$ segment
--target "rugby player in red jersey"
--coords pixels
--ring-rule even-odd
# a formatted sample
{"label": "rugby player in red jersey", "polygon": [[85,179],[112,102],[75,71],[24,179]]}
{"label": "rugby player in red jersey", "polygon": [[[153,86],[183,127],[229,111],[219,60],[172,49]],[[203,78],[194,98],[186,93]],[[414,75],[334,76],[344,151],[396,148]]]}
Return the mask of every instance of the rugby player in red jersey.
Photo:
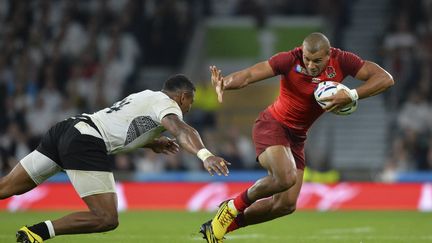
{"label": "rugby player in red jersey", "polygon": [[258,180],[249,188],[235,198],[222,203],[214,219],[203,224],[200,229],[207,242],[222,242],[226,233],[245,226],[265,222],[294,212],[302,184],[305,165],[304,147],[307,131],[316,119],[325,112],[316,102],[313,95],[315,87],[321,82],[328,80],[342,82],[346,76],[352,76],[359,80],[365,81],[362,85],[349,91],[340,90],[335,95],[322,100],[330,102],[325,109],[329,111],[346,105],[354,100],[365,98],[381,93],[394,84],[392,76],[377,64],[364,60],[352,53],[331,47],[329,41],[326,36],[320,33],[312,33],[304,39],[302,46],[287,52],[278,53],[269,59],[242,70],[223,77],[220,70],[214,66],[210,67],[212,82],[216,89],[219,103],[222,99],[224,90],[238,89],[280,74],[280,93],[276,101],[260,114],[253,127],[253,137],[258,162],[268,171],[268,175]]}

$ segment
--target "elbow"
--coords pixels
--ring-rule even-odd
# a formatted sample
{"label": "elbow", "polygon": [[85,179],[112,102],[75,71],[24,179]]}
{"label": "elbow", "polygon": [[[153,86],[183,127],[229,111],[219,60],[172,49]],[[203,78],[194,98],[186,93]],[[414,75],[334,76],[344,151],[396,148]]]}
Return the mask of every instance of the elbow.
{"label": "elbow", "polygon": [[373,79],[377,81],[378,86],[379,86],[381,91],[383,91],[388,89],[394,85],[394,81],[393,76],[386,72],[385,73],[381,73],[375,76]]}
{"label": "elbow", "polygon": [[395,83],[392,75],[388,73],[387,74],[387,86],[388,88],[394,85],[394,83]]}
{"label": "elbow", "polygon": [[387,89],[393,86],[395,82],[394,81],[393,77],[391,76],[387,77],[387,78],[385,82],[386,89]]}

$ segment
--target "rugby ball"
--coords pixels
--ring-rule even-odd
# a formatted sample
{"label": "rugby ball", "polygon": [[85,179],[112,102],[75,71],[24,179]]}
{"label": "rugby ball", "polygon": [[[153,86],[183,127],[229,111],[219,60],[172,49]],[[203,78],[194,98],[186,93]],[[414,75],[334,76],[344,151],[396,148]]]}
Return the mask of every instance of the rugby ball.
{"label": "rugby ball", "polygon": [[[323,108],[329,103],[327,102],[321,101],[320,99],[322,98],[331,96],[337,93],[338,90],[343,89],[349,90],[349,88],[343,84],[332,81],[323,81],[325,82],[320,82],[317,86],[314,92],[315,99],[319,105]],[[355,101],[343,107],[336,110],[331,111],[338,115],[348,115],[356,111],[359,102]]]}

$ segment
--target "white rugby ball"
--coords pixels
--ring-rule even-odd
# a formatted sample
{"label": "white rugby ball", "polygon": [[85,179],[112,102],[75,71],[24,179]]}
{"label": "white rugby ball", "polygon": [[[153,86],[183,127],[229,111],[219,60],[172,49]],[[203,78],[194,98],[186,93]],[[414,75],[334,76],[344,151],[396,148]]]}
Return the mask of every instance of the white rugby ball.
{"label": "white rugby ball", "polygon": [[[329,103],[327,102],[321,101],[320,99],[322,98],[331,96],[337,93],[338,90],[343,89],[349,90],[349,88],[343,84],[332,81],[325,81],[319,83],[314,92],[315,99],[319,105],[323,108]],[[338,115],[348,115],[356,111],[359,102],[355,101],[343,107],[332,111],[334,113]]]}

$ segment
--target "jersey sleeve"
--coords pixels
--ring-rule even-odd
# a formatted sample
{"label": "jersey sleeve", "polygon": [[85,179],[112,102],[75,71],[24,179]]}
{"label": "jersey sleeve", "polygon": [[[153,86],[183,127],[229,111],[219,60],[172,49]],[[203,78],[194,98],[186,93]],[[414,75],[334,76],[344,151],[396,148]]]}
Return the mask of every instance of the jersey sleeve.
{"label": "jersey sleeve", "polygon": [[295,57],[291,50],[290,52],[281,52],[274,55],[268,60],[271,67],[272,68],[275,75],[280,75],[288,72],[293,65],[295,61]]}
{"label": "jersey sleeve", "polygon": [[340,66],[344,76],[350,76],[355,77],[357,73],[363,65],[365,61],[355,54],[350,52],[344,51],[342,51],[338,56],[338,61],[340,64]]}
{"label": "jersey sleeve", "polygon": [[176,102],[175,101],[168,98],[163,98],[165,99],[156,100],[153,106],[153,111],[155,112],[157,120],[161,123],[162,118],[169,114],[174,114],[178,116],[181,120],[183,120],[183,116],[180,108]]}

